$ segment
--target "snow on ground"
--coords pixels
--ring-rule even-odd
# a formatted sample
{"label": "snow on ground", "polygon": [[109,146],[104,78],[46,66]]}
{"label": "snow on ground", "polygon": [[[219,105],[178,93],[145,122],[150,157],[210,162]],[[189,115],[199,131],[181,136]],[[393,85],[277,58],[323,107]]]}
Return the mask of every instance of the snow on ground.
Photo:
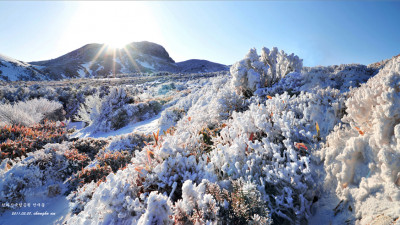
{"label": "snow on ground", "polygon": [[110,77],[106,78],[98,78],[95,80],[104,81],[114,80],[118,80],[121,78],[113,77]]}
{"label": "snow on ground", "polygon": [[82,69],[79,69],[78,72],[80,78],[84,78],[88,76],[86,76],[86,72],[87,70],[88,74],[92,74],[92,70],[90,69],[91,63],[92,62],[88,62],[88,63],[81,64]]}
{"label": "snow on ground", "polygon": [[69,122],[67,125],[67,129],[70,129],[74,128],[78,130],[80,130],[84,128],[84,122],[80,121],[76,122]]}
{"label": "snow on ground", "polygon": [[154,70],[155,69],[154,66],[145,61],[137,60],[138,63],[144,67],[149,69]]}
{"label": "snow on ground", "polygon": [[90,130],[84,128],[75,132],[75,133],[70,136],[73,138],[83,138],[90,137],[94,138],[109,137],[115,136],[132,133],[135,132],[140,132],[144,134],[151,134],[152,132],[156,132],[159,128],[158,121],[160,118],[161,114],[147,120],[142,121],[131,124],[124,127],[120,129],[114,131],[104,132],[98,132],[94,133]]}
{"label": "snow on ground", "polygon": [[6,211],[0,218],[0,224],[5,225],[24,225],[33,224],[37,225],[54,224],[61,224],[63,220],[67,218],[69,213],[69,202],[64,195],[60,195],[52,198],[47,198],[39,197],[26,199],[23,203],[29,203],[30,207],[27,206],[19,208],[20,209]]}

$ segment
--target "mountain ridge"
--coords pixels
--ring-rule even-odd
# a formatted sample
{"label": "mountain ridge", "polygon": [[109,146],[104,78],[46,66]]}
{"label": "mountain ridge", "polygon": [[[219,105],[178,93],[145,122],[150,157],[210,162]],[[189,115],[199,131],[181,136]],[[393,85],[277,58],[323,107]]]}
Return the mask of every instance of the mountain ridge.
{"label": "mountain ridge", "polygon": [[[27,62],[23,62],[7,57],[3,57],[3,62],[21,62],[16,66],[24,67],[14,70],[28,70],[21,73],[23,75],[17,76],[9,72],[0,74],[0,80],[9,80],[13,81],[18,80],[56,80],[87,77],[102,77],[119,74],[128,73],[149,73],[162,71],[176,73],[189,73],[226,71],[230,68],[225,65],[204,60],[188,60],[177,63],[172,59],[164,47],[158,44],[146,41],[132,42],[123,48],[112,48],[108,45],[95,43],[87,44],[79,48],[53,59]],[[4,66],[0,65],[0,72]],[[28,72],[33,70],[37,72]]]}

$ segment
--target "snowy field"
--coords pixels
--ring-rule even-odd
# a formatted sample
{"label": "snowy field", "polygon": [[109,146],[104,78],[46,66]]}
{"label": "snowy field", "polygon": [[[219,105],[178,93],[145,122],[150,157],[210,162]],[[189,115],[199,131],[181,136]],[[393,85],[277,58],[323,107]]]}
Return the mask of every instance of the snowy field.
{"label": "snowy field", "polygon": [[[55,89],[54,95],[42,95],[38,103],[29,99],[13,104],[10,95],[4,95],[0,109],[0,124],[3,125],[1,142],[0,187],[0,224],[253,224],[400,224],[400,56],[372,65],[347,65],[305,68],[298,56],[273,49],[263,48],[260,56],[254,48],[240,61],[231,66],[230,73],[223,73],[212,76],[187,76],[177,80],[165,79],[137,84],[123,84],[107,88]],[[26,138],[16,144],[11,141],[13,132],[23,135],[37,134],[37,140],[46,136],[38,131],[18,131],[20,127],[10,127],[23,118],[30,120],[26,127],[33,127],[62,106],[68,119],[47,126],[46,135],[54,135],[45,143],[33,142],[22,151]],[[73,104],[68,104],[61,99],[79,99]],[[32,203],[41,203],[35,208]],[[39,107],[45,103],[46,109]]]}

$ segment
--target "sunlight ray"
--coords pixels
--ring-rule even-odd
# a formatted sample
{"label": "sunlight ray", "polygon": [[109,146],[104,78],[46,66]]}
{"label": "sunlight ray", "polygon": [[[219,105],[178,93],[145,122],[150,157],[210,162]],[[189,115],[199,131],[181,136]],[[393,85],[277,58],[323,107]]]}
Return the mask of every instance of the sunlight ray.
{"label": "sunlight ray", "polygon": [[106,46],[106,45],[103,44],[103,45],[92,60],[89,62],[89,69],[92,70],[92,68],[91,68],[93,64],[99,57],[104,50],[105,50]]}
{"label": "sunlight ray", "polygon": [[128,58],[132,63],[139,73],[143,72],[141,71],[139,66],[138,66],[136,62],[129,53],[130,52],[126,49],[128,45],[126,45],[123,49],[125,52]]}
{"label": "sunlight ray", "polygon": [[112,70],[113,75],[114,79],[116,76],[116,48],[113,48],[113,57],[112,66],[113,64]]}

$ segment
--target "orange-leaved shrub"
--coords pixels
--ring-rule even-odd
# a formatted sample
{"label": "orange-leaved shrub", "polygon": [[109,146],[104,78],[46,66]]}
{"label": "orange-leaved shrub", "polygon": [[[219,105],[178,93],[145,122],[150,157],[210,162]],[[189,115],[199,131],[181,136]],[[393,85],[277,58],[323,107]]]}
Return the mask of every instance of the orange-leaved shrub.
{"label": "orange-leaved shrub", "polygon": [[6,125],[0,128],[0,160],[7,158],[13,159],[22,156],[26,156],[28,152],[32,152],[41,149],[45,145],[49,143],[60,143],[64,140],[66,140],[66,133],[65,124],[61,122],[44,121],[44,123],[40,124],[36,124],[30,127],[19,125]]}

